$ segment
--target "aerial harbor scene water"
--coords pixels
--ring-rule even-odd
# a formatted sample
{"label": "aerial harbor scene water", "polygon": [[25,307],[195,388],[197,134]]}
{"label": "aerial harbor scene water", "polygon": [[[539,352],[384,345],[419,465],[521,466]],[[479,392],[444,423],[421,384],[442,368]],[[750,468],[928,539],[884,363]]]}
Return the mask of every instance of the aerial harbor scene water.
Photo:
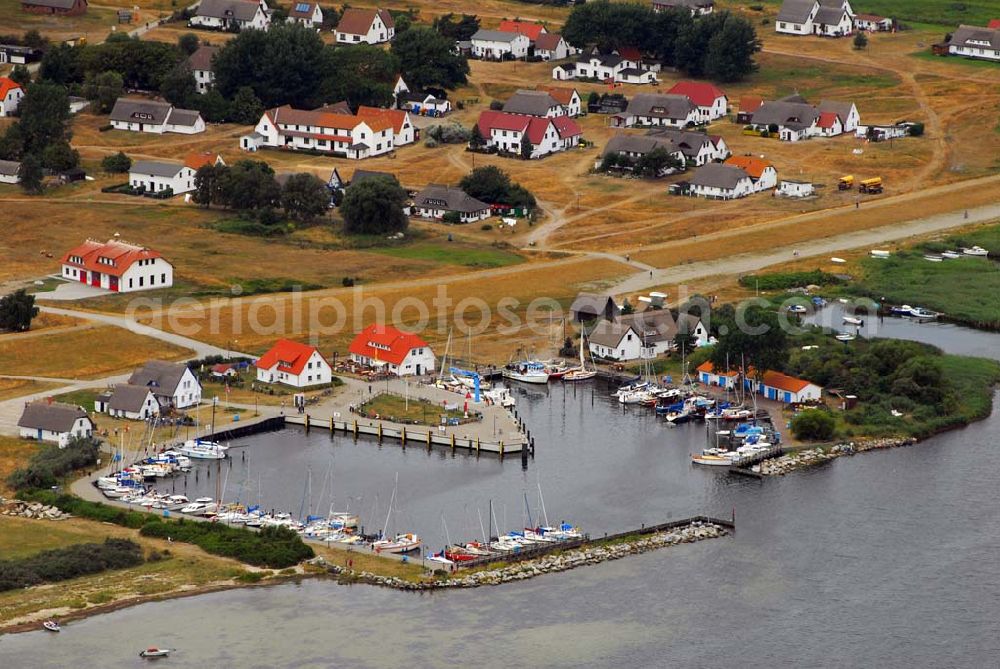
{"label": "aerial harbor scene water", "polygon": [[436,667],[1000,667],[1000,522],[994,449],[1000,440],[1000,131],[1000,0],[949,3],[926,0],[520,0],[339,4],[274,0],[0,0],[0,191],[6,222],[0,241],[0,667]]}

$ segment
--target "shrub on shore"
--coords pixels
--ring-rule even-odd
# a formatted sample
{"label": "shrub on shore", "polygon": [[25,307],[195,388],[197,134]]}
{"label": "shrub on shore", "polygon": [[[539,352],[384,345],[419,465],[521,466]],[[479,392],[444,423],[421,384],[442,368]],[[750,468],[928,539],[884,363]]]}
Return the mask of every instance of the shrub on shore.
{"label": "shrub on shore", "polygon": [[45,445],[33,455],[26,466],[16,470],[8,476],[7,483],[13,490],[20,491],[56,486],[62,478],[74,471],[96,465],[98,453],[98,441],[86,438],[73,439],[64,449],[54,445]]}
{"label": "shrub on shore", "polygon": [[126,539],[107,538],[103,543],[85,543],[41,552],[26,558],[0,561],[0,592],[46,583],[62,581],[111,569],[121,569],[143,564],[142,548],[136,543]]}

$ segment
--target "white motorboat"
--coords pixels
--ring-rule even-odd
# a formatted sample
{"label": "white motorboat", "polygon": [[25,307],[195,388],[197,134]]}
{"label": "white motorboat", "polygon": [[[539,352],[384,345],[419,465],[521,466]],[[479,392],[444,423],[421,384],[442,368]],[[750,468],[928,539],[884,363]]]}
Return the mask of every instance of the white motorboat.
{"label": "white motorboat", "polygon": [[502,371],[502,377],[526,383],[539,384],[546,384],[549,380],[550,374],[542,363],[531,361],[525,361],[508,364]]}
{"label": "white motorboat", "polygon": [[871,257],[879,259],[884,259],[890,257],[890,251],[873,249],[870,252]]}
{"label": "white motorboat", "polygon": [[989,251],[981,246],[975,245],[968,248],[963,248],[962,251],[964,255],[985,257],[989,255]]}
{"label": "white motorboat", "polygon": [[846,332],[840,332],[835,337],[838,341],[847,342],[852,341],[856,339],[856,335],[854,333]]}
{"label": "white motorboat", "polygon": [[163,649],[155,647],[151,647],[139,652],[139,656],[143,658],[156,658],[168,656],[172,651],[172,649]]}
{"label": "white motorboat", "polygon": [[215,442],[198,440],[187,440],[183,446],[178,449],[180,453],[190,458],[201,459],[225,459],[228,447]]}
{"label": "white motorboat", "polygon": [[806,306],[799,304],[788,305],[787,310],[789,313],[800,314],[805,314],[808,310]]}
{"label": "white motorboat", "polygon": [[192,515],[207,515],[215,513],[218,509],[218,505],[212,501],[206,502],[200,501],[196,501],[179,509],[181,513]]}
{"label": "white motorboat", "polygon": [[692,463],[707,466],[731,466],[733,462],[734,453],[717,449],[706,449],[700,454],[691,454]]}
{"label": "white motorboat", "polygon": [[483,393],[483,395],[495,404],[508,408],[515,406],[516,402],[509,389],[505,387],[498,387]]}
{"label": "white motorboat", "polygon": [[961,257],[961,253],[954,251],[950,250],[946,250],[941,253],[941,257],[948,259],[957,259]]}
{"label": "white motorboat", "polygon": [[110,499],[119,499],[134,492],[134,489],[129,487],[117,487],[115,488],[107,488],[102,490],[103,495]]}
{"label": "white motorboat", "polygon": [[932,320],[937,319],[940,313],[919,307],[912,307],[910,310],[910,317],[921,320]]}
{"label": "white motorboat", "polygon": [[847,324],[860,326],[864,324],[863,320],[859,318],[851,316],[843,316],[843,323]]}
{"label": "white motorboat", "polygon": [[404,553],[413,551],[419,548],[421,544],[420,538],[415,533],[398,534],[392,539],[384,539],[373,542],[372,547],[376,553]]}
{"label": "white motorboat", "polygon": [[59,632],[61,629],[60,625],[54,620],[48,620],[43,622],[43,628],[49,631],[54,632]]}

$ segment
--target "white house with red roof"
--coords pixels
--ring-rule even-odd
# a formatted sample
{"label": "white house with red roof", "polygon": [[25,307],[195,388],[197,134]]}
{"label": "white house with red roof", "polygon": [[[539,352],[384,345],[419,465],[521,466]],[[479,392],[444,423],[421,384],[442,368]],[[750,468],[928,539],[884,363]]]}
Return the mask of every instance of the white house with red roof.
{"label": "white house with red roof", "polygon": [[728,98],[722,90],[708,82],[680,81],[668,90],[667,94],[685,95],[692,100],[697,107],[699,122],[708,122],[725,116],[728,110]]}
{"label": "white house with red roof", "polygon": [[89,240],[71,250],[63,257],[61,276],[65,279],[116,292],[131,292],[169,287],[173,282],[173,266],[156,251],[116,239],[104,243]]}
{"label": "white house with red roof", "polygon": [[19,106],[20,102],[24,95],[24,91],[20,84],[7,77],[0,77],[0,117],[4,117],[9,116],[15,113]]}
{"label": "white house with red roof", "polygon": [[533,45],[542,34],[546,34],[547,30],[543,24],[539,23],[515,20],[502,20],[497,30],[501,32],[520,34],[525,35]]}
{"label": "white house with red roof", "polygon": [[522,139],[526,136],[532,147],[530,158],[534,159],[571,148],[579,144],[582,133],[580,126],[569,116],[539,117],[488,110],[482,112],[478,121],[479,130],[488,147],[511,154],[520,155]]}
{"label": "white house with red roof", "polygon": [[257,381],[265,383],[280,383],[299,388],[328,384],[332,382],[332,370],[330,365],[315,347],[288,339],[280,339],[263,355],[256,361]]}
{"label": "white house with red roof", "polygon": [[412,141],[415,133],[406,111],[374,109],[369,113],[354,115],[344,113],[334,107],[324,107],[314,110],[300,110],[287,105],[265,110],[253,133],[240,138],[241,149],[252,151],[265,147],[299,150],[303,149],[323,152],[352,159],[362,159],[392,152],[397,144],[395,128],[400,127],[400,139]]}
{"label": "white house with red roof", "polygon": [[417,335],[403,332],[390,325],[371,324],[356,336],[349,347],[350,359],[357,363],[376,368],[385,367],[388,372],[398,376],[423,375],[434,371],[436,360],[431,347]]}

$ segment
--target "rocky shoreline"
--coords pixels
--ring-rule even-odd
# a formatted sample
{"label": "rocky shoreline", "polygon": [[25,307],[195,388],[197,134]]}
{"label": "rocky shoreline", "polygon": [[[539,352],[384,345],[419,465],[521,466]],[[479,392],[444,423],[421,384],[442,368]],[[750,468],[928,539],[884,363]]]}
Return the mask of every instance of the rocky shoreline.
{"label": "rocky shoreline", "polygon": [[669,546],[721,537],[730,533],[727,529],[717,524],[698,521],[683,527],[634,540],[603,545],[599,544],[554,553],[535,559],[512,563],[497,569],[477,571],[462,575],[461,571],[452,573],[450,577],[426,582],[413,582],[395,577],[382,576],[365,571],[358,572],[327,563],[321,556],[311,562],[346,581],[364,583],[403,590],[417,591],[450,588],[470,588],[495,585],[528,579],[548,573],[559,572],[639,554]]}
{"label": "rocky shoreline", "polygon": [[841,457],[869,451],[913,445],[919,441],[915,438],[909,437],[894,437],[863,440],[852,442],[837,444],[825,450],[820,448],[809,449],[793,452],[771,460],[767,460],[753,467],[751,470],[765,476],[780,476],[801,469],[817,465]]}

